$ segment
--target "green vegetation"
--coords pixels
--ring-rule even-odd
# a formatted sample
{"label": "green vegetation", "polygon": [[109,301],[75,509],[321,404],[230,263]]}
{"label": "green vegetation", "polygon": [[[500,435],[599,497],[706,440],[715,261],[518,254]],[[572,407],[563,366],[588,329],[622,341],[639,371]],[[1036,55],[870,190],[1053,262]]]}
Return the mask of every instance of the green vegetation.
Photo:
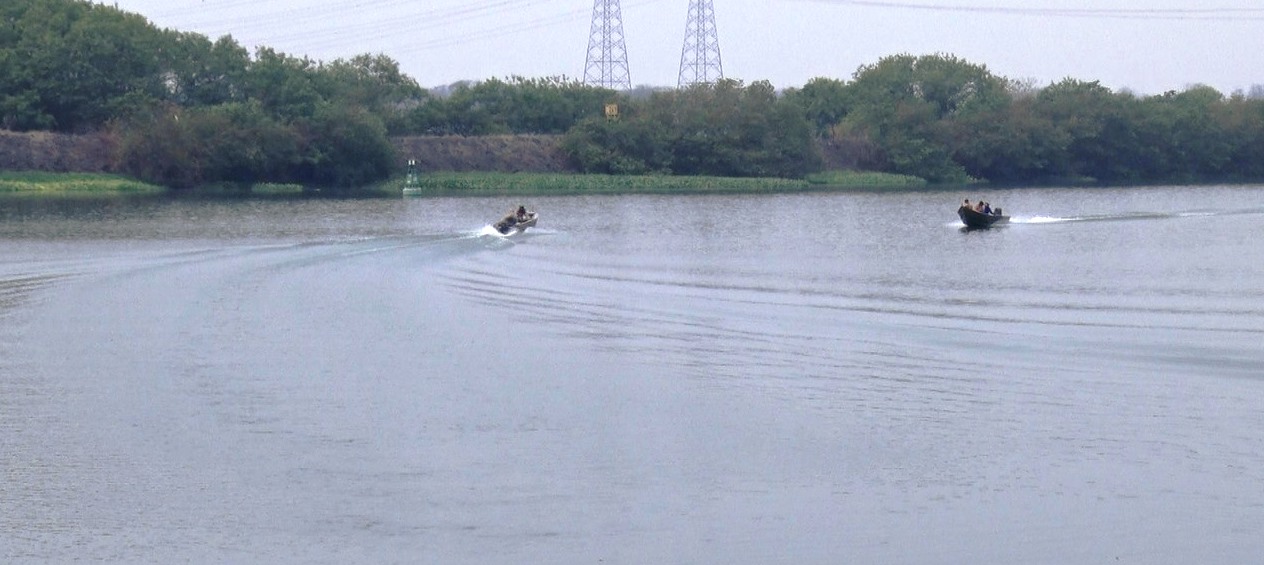
{"label": "green vegetation", "polygon": [[46,130],[70,133],[111,129],[121,141],[118,169],[144,181],[181,190],[219,181],[249,185],[261,182],[296,183],[333,189],[350,189],[387,178],[394,172],[395,153],[388,140],[386,124],[402,115],[402,108],[425,97],[425,92],[388,57],[363,55],[326,64],[292,57],[263,47],[253,57],[227,35],[214,43],[202,35],[158,29],[140,16],[84,0],[6,0],[0,10],[0,68],[0,127],[17,131]]}
{"label": "green vegetation", "polygon": [[583,119],[603,116],[605,104],[619,99],[614,91],[585,85],[580,82],[557,78],[530,79],[522,77],[513,77],[506,81],[493,79],[471,84],[459,84],[445,97],[428,96],[417,101],[415,105],[389,124],[392,134],[433,135],[462,135],[471,136],[512,134],[563,134]]}
{"label": "green vegetation", "polygon": [[159,192],[164,189],[158,186],[141,182],[115,175],[102,174],[25,172],[0,172],[0,193],[30,192],[51,193],[49,192],[76,193],[132,193]]}
{"label": "green vegetation", "polygon": [[[992,74],[986,67],[948,55],[893,55],[857,69],[848,80],[821,77],[779,94],[768,82],[725,81],[682,89],[623,94],[562,79],[514,78],[455,85],[442,95],[424,90],[386,55],[362,55],[325,63],[261,48],[252,54],[227,35],[214,41],[202,35],[157,28],[141,16],[87,0],[5,0],[0,13],[0,130],[96,133],[118,146],[98,155],[106,168],[154,185],[183,190],[210,185],[255,186],[298,185],[330,193],[378,191],[399,174],[400,158],[390,136],[544,134],[564,136],[561,147],[573,171],[604,176],[500,178],[447,177],[498,190],[727,190],[810,182],[813,186],[866,187],[973,183],[1026,184],[1076,178],[1091,183],[1231,182],[1264,179],[1264,97],[1222,93],[1205,86],[1145,97],[1070,78],[1041,88]],[[841,169],[886,173],[896,177],[830,172]],[[732,177],[772,178],[744,186]],[[619,108],[617,118],[605,115],[611,103]],[[435,184],[432,190],[468,190]]]}
{"label": "green vegetation", "polygon": [[[791,179],[648,175],[499,173],[436,173],[421,175],[415,186],[404,189],[407,195],[523,194],[542,195],[549,194],[659,192],[747,192],[804,190],[810,186],[806,181]],[[400,185],[395,182],[378,187],[378,191],[399,193]]]}
{"label": "green vegetation", "polygon": [[567,134],[562,147],[583,172],[613,174],[651,174],[702,175],[732,177],[774,177],[797,178],[821,168],[821,158],[813,141],[810,125],[798,109],[779,97],[770,83],[762,81],[744,87],[740,81],[722,80],[716,85],[696,85],[688,89],[654,93],[646,101],[629,101],[619,119],[591,118],[580,123]]}
{"label": "green vegetation", "polygon": [[821,78],[784,95],[798,104],[830,145],[844,148],[858,168],[911,175],[946,184],[980,181],[1000,183],[1031,183],[1057,179],[1086,179],[1100,183],[1138,183],[1252,180],[1264,178],[1264,99],[1237,94],[1227,97],[1206,85],[1150,97],[1113,92],[1097,83],[1067,79],[1040,89],[994,75],[985,68],[947,55],[894,55],[860,68],[850,83]]}
{"label": "green vegetation", "polygon": [[807,180],[810,184],[838,188],[890,189],[924,187],[929,183],[923,178],[906,175],[865,171],[855,171],[843,170],[841,171],[828,171],[807,176]]}

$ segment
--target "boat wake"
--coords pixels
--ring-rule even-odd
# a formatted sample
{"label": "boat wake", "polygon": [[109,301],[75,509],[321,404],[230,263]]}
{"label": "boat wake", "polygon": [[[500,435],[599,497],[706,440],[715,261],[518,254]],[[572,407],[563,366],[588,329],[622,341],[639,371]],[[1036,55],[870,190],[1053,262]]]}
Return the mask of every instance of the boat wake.
{"label": "boat wake", "polygon": [[1049,217],[1043,216],[1036,216],[1029,218],[1012,218],[1010,223],[1035,224],[1062,223],[1065,222],[1074,221],[1074,219],[1070,218]]}
{"label": "boat wake", "polygon": [[1010,222],[1014,224],[1053,224],[1079,222],[1101,222],[1195,218],[1206,218],[1258,214],[1264,214],[1264,209],[1253,208],[1240,210],[1195,210],[1175,212],[1142,212],[1104,215],[1093,215],[1062,217],[1050,216],[1013,217]]}
{"label": "boat wake", "polygon": [[479,237],[486,236],[490,236],[502,238],[507,238],[515,232],[510,232],[510,234],[502,234],[490,224],[487,224],[481,229],[473,233],[473,235]]}
{"label": "boat wake", "polygon": [[533,235],[540,235],[545,234],[558,233],[547,229],[533,228],[529,231],[523,230],[512,230],[508,233],[500,233],[493,225],[487,224],[480,229],[470,233],[471,237],[481,238],[482,237],[492,237],[504,240],[516,239],[529,237]]}

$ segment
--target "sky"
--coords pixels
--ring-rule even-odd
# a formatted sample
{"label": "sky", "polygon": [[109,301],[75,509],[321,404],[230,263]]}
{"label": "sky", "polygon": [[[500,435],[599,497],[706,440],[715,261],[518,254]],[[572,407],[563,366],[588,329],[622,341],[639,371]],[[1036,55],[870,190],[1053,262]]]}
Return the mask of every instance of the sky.
{"label": "sky", "polygon": [[[1042,86],[1067,78],[1099,82],[1109,88],[1148,96],[1204,83],[1228,95],[1264,82],[1264,3],[1249,0],[713,0],[725,77],[746,81],[767,80],[779,88],[798,87],[817,77],[850,80],[858,68],[895,54],[948,54],[988,68],[993,74]],[[159,27],[204,34],[213,40],[228,34],[250,51],[263,45],[292,55],[327,61],[381,53],[399,62],[402,71],[427,88],[463,81],[516,76],[583,78],[594,0],[108,0],[101,2],[142,15]],[[632,84],[675,87],[690,0],[620,0]]]}

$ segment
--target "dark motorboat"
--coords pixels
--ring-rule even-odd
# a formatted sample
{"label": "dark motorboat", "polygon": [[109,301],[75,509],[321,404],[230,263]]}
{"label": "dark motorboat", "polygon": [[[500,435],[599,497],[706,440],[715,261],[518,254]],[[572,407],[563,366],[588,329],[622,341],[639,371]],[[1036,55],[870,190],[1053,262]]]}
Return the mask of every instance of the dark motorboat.
{"label": "dark motorboat", "polygon": [[503,235],[509,235],[522,232],[531,227],[535,226],[538,220],[538,215],[535,211],[527,212],[524,211],[521,215],[515,214],[511,214],[499,221],[493,224],[493,228],[499,233]]}
{"label": "dark motorboat", "polygon": [[957,211],[958,215],[967,228],[974,229],[988,228],[994,225],[1008,223],[1010,218],[999,213],[987,214],[974,210],[965,206],[961,206]]}

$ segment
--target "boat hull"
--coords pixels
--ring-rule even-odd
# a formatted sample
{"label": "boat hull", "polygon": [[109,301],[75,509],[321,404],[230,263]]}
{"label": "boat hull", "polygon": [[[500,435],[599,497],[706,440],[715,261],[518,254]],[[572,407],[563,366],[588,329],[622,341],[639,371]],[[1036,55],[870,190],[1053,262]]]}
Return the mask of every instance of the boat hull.
{"label": "boat hull", "polygon": [[967,228],[976,229],[990,228],[996,225],[1006,224],[1010,221],[1008,216],[993,214],[986,214],[961,206],[958,210],[958,216]]}
{"label": "boat hull", "polygon": [[510,223],[507,219],[496,223],[493,227],[502,235],[510,235],[514,233],[519,233],[524,231],[528,228],[535,227],[538,220],[538,213],[531,212],[528,219],[524,221]]}

